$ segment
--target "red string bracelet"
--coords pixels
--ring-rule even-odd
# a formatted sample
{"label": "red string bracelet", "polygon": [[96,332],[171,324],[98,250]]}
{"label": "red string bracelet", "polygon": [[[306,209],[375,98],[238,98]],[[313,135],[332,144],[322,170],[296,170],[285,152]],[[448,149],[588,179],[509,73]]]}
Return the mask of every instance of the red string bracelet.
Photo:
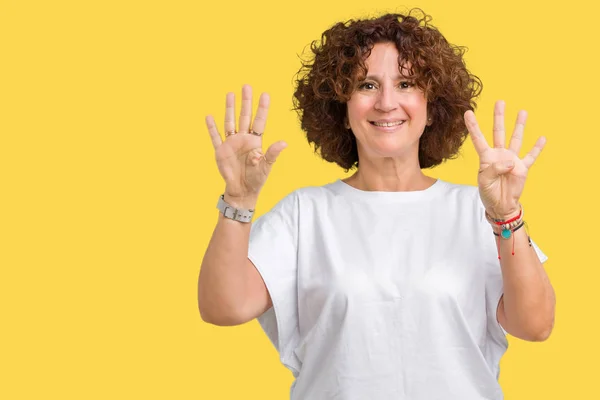
{"label": "red string bracelet", "polygon": [[501,220],[494,219],[493,222],[494,224],[498,225],[502,225],[509,224],[521,218],[522,213],[522,209],[521,208],[518,215],[510,219],[505,221]]}
{"label": "red string bracelet", "polygon": [[[489,215],[486,209],[485,216],[489,223],[500,227],[501,231],[502,232],[498,233],[493,229],[492,230],[494,234],[497,238],[496,240],[498,255],[498,259],[501,260],[500,251],[500,239],[508,239],[512,237],[513,241],[511,254],[514,255],[515,254],[514,250],[515,244],[514,232],[521,228],[525,223],[523,219],[524,214],[522,205],[519,203],[520,209],[518,215],[514,217],[507,220],[496,219],[492,218],[490,214]],[[528,239],[531,247],[531,242],[528,235]]]}
{"label": "red string bracelet", "polygon": [[489,222],[499,226],[509,224],[523,217],[523,208],[521,204],[519,204],[520,206],[519,214],[516,216],[508,220],[504,221],[504,220],[492,218],[490,214],[488,214],[487,209],[485,213],[487,221]]}

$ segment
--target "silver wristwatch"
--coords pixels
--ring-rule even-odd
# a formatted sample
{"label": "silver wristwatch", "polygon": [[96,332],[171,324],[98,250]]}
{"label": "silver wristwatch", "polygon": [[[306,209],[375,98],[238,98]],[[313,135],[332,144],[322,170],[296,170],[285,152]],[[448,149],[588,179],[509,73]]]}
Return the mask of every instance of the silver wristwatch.
{"label": "silver wristwatch", "polygon": [[249,223],[252,219],[255,210],[239,209],[234,207],[227,203],[224,199],[224,195],[221,195],[219,199],[217,204],[217,208],[224,216],[224,217],[245,223]]}

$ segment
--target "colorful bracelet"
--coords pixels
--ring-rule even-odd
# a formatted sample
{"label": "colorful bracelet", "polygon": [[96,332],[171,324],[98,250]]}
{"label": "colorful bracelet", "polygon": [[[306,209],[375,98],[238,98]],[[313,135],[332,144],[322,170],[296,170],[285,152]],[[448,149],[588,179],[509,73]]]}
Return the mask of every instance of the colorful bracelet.
{"label": "colorful bracelet", "polygon": [[[508,220],[494,219],[486,211],[485,216],[489,223],[492,224],[492,233],[498,238],[497,241],[498,259],[501,259],[500,252],[500,238],[507,239],[513,238],[512,249],[512,255],[514,255],[514,233],[526,224],[523,219],[524,215],[523,205],[519,204],[520,210],[518,215]],[[532,246],[529,234],[527,235],[530,248]],[[500,229],[499,233],[495,231],[495,227]]]}
{"label": "colorful bracelet", "polygon": [[[504,239],[508,239],[512,236],[512,232],[513,233],[520,229],[526,223],[522,220],[520,220],[520,224],[517,226],[511,229],[503,229],[501,233],[496,233],[498,232],[493,231],[493,234],[498,237],[502,237]],[[508,232],[507,234],[504,232]]]}
{"label": "colorful bracelet", "polygon": [[[517,226],[522,222],[524,216],[524,212],[523,208],[521,204],[519,204],[520,208],[518,215],[508,220],[495,219],[490,216],[486,210],[485,214],[486,218],[491,225],[499,226],[503,230],[511,230]],[[508,236],[504,238],[507,238],[511,236],[507,233]]]}

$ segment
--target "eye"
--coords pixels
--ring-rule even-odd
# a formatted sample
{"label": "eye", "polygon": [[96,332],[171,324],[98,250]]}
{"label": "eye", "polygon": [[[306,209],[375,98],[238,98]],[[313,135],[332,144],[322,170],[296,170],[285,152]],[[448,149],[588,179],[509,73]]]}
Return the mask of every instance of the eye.
{"label": "eye", "polygon": [[375,89],[375,84],[370,82],[364,82],[360,84],[359,84],[358,88],[362,90],[371,90]]}

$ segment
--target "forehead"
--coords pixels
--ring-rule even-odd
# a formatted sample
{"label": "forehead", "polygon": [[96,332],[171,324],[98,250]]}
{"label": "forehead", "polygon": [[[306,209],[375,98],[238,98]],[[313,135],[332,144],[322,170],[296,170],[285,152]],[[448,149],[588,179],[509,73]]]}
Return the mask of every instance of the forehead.
{"label": "forehead", "polygon": [[[391,71],[398,72],[400,67],[399,60],[400,54],[394,43],[388,42],[380,43],[375,44],[365,62],[369,74],[391,73]],[[410,67],[410,63],[404,63],[402,70],[403,74],[408,74]]]}

